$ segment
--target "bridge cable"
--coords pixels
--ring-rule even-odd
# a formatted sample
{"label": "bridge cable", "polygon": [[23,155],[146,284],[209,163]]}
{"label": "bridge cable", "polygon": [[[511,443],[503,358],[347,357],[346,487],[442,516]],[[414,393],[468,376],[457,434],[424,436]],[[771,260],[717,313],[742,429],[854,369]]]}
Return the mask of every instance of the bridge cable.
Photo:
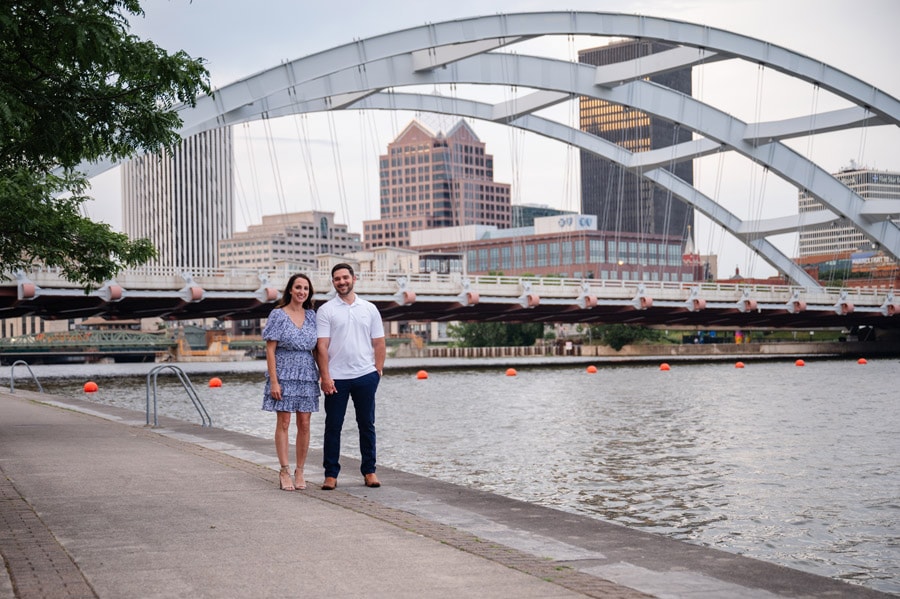
{"label": "bridge cable", "polygon": [[266,144],[274,179],[276,193],[281,214],[284,215],[288,212],[282,179],[280,173],[280,168],[277,153],[276,142],[272,133],[270,120],[267,114],[264,114],[262,120],[266,136]]}
{"label": "bridge cable", "polygon": [[307,120],[307,116],[304,112],[303,116],[295,114],[293,120],[298,141],[300,146],[301,160],[306,175],[312,207],[316,211],[320,210],[320,196],[315,174],[316,170],[313,164],[311,146]]}
{"label": "bridge cable", "polygon": [[[368,148],[366,142],[367,137],[365,111],[359,110],[357,113],[357,119],[359,127],[359,137],[360,141],[359,145],[362,176],[362,186],[363,216],[366,216],[369,212],[371,204],[371,176],[370,171],[373,161],[369,159]],[[376,159],[379,154],[375,154]]]}
{"label": "bridge cable", "polygon": [[[375,111],[360,109],[360,114],[365,116],[365,122],[368,122],[369,130],[369,134],[362,137],[370,142],[370,156],[377,157],[381,156],[381,150],[378,145],[378,142],[381,138],[378,131],[378,124],[375,115]],[[364,215],[365,220],[371,220],[375,218],[380,218],[380,183],[379,186],[379,195],[375,202],[377,211],[375,215],[372,214],[372,205],[368,191],[366,193],[366,206],[364,211]],[[377,176],[380,181],[380,160],[378,163]]]}
{"label": "bridge cable", "polygon": [[[748,242],[745,247],[745,264],[748,276],[752,273],[755,266],[755,260],[756,252],[751,253],[751,246],[750,242],[755,241],[759,238],[758,231],[759,222],[758,220],[761,215],[762,205],[762,190],[764,186],[760,181],[757,165],[754,161],[750,161],[751,184],[748,193],[748,219],[754,223],[754,228],[748,234]],[[761,122],[762,102],[764,85],[765,67],[760,64],[757,68],[756,90],[754,110],[754,132],[757,133]],[[759,147],[758,135],[755,135],[753,143],[754,148]]]}
{"label": "bridge cable", "polygon": [[[572,268],[573,272],[566,271],[566,276],[574,277],[574,268],[578,270],[584,278],[584,261],[578,263],[578,253],[573,246],[580,244],[583,252],[586,239],[584,232],[575,223],[570,227],[565,228],[561,241],[562,245],[558,260],[561,267]],[[575,203],[574,168],[574,149],[570,139],[566,144],[564,160],[563,177],[563,197],[560,209],[570,212]],[[575,47],[574,35],[570,33],[567,37],[568,60],[570,64],[569,74],[570,82],[569,89],[576,89],[577,79],[577,51]],[[577,115],[574,99],[570,99],[567,103],[568,111],[568,125],[571,131],[578,130]],[[580,208],[576,213],[581,213]]]}
{"label": "bridge cable", "polygon": [[[705,243],[706,255],[710,256],[714,255],[721,256],[724,248],[724,228],[708,216],[700,215],[708,223]],[[721,144],[716,154],[717,166],[715,170],[715,180],[710,198],[719,206],[719,199],[721,197],[722,175],[724,168],[724,154]],[[697,85],[696,97],[698,101],[705,104],[704,98],[705,94],[705,76],[706,58],[704,55],[697,70]],[[695,187],[697,187],[696,181],[703,181],[704,159],[694,161],[695,171]],[[711,273],[714,279],[718,279],[718,264],[716,273]],[[703,112],[700,116],[700,127],[702,128]],[[718,244],[715,242],[718,233],[719,239]],[[697,244],[697,248],[701,247]]]}
{"label": "bridge cable", "polygon": [[[818,105],[820,88],[818,84],[814,83],[812,87],[812,93],[811,104],[809,112],[810,116],[810,122],[806,137],[807,138],[806,149],[806,157],[809,162],[807,166],[807,181],[811,180],[815,163],[813,160],[813,153],[815,122],[818,112]],[[800,201],[800,196],[809,194],[804,190],[798,190],[798,204],[797,215],[798,219],[797,228],[797,232],[794,238],[794,254],[797,258],[801,258],[800,244],[800,240],[804,233],[803,216],[804,212],[802,212],[799,205]],[[827,209],[823,204],[820,209]],[[817,227],[810,228],[814,231]]]}
{"label": "bridge cable", "polygon": [[333,110],[327,111],[329,129],[331,136],[332,155],[334,163],[337,181],[340,206],[343,212],[344,222],[349,224],[350,218],[350,214],[347,201],[345,185],[343,174],[338,141]]}
{"label": "bridge cable", "polygon": [[[242,214],[244,220],[243,222],[248,224],[254,221],[250,213],[250,204],[241,173],[241,169],[237,167],[237,162],[234,169],[235,182],[236,184],[236,198],[238,207]],[[255,182],[254,166],[251,160],[249,161],[251,172],[251,183]],[[254,198],[256,206],[259,207],[258,187],[254,185],[254,191],[256,194]],[[254,154],[247,141],[247,150],[248,156]],[[243,123],[242,128],[246,131],[250,123]]]}
{"label": "bridge cable", "polygon": [[[865,168],[868,168],[864,157],[868,131],[868,126],[867,121],[871,118],[872,114],[870,110],[866,107],[866,115],[864,123],[860,128],[860,134],[859,147],[857,157],[857,162]],[[886,270],[879,266],[870,264],[868,269],[869,273],[868,277],[870,286],[874,283],[876,274],[879,270],[883,272]],[[891,260],[890,277],[891,280],[896,280],[897,267],[900,263],[896,260]],[[873,245],[873,251],[878,251],[877,245]],[[877,194],[877,190],[872,190]]]}
{"label": "bridge cable", "polygon": [[250,159],[247,162],[250,169],[250,174],[254,203],[257,209],[256,219],[251,217],[250,210],[251,204],[249,201],[245,203],[247,218],[245,226],[257,221],[262,212],[262,197],[260,187],[258,170],[256,162],[258,153],[253,150],[253,139],[250,133],[250,122],[242,124],[244,135],[244,142]]}

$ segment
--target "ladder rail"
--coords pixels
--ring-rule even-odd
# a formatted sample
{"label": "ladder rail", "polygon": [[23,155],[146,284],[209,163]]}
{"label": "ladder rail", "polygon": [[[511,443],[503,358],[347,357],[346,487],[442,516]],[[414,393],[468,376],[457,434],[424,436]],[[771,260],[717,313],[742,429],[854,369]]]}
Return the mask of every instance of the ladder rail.
{"label": "ladder rail", "polygon": [[15,360],[11,366],[10,379],[10,392],[15,393],[15,367],[18,365],[24,365],[27,369],[33,380],[36,384],[40,393],[44,393],[43,387],[30,367],[30,365],[24,360]]}
{"label": "ladder rail", "polygon": [[186,394],[201,417],[201,427],[212,427],[212,420],[190,380],[186,373],[179,367],[169,364],[155,366],[147,375],[146,381],[146,425],[150,425],[151,404],[150,400],[152,391],[152,405],[153,421],[152,426],[158,426],[158,375],[164,370],[171,370],[177,377],[185,390]]}

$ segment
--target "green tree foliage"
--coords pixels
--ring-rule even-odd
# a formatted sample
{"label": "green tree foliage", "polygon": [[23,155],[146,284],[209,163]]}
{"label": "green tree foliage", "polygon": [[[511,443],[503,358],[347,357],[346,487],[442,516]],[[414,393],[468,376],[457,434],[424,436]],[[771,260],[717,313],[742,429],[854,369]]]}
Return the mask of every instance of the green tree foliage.
{"label": "green tree foliage", "polygon": [[483,323],[462,323],[448,326],[448,334],[456,340],[457,345],[465,347],[532,346],[536,340],[543,337],[543,323],[511,323],[485,322]]}
{"label": "green tree foliage", "polygon": [[180,140],[177,130],[182,122],[175,109],[180,102],[192,106],[201,92],[210,93],[208,74],[201,59],[193,59],[182,51],[169,54],[154,44],[129,34],[128,17],[144,15],[138,0],[8,0],[0,4],[0,209],[0,277],[37,263],[61,268],[66,278],[89,287],[114,276],[120,269],[146,262],[156,254],[148,240],[130,240],[107,225],[86,219],[81,212],[88,184],[83,174],[74,169],[80,164],[105,159],[119,160],[139,153],[175,148]]}
{"label": "green tree foliage", "polygon": [[624,324],[612,324],[610,325],[600,325],[591,327],[591,337],[602,345],[607,345],[618,351],[626,345],[638,343],[644,341],[658,341],[661,336],[660,332],[646,327]]}

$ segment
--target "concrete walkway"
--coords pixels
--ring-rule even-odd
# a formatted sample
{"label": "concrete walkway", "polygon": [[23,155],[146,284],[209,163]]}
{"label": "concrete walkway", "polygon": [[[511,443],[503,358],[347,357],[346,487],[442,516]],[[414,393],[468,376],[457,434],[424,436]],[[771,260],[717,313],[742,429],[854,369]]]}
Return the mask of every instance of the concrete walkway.
{"label": "concrete walkway", "polygon": [[[144,427],[144,414],[71,399],[22,391],[0,391],[0,551],[6,566],[0,573],[0,597],[170,598],[277,597],[512,597],[519,598],[612,597],[764,598],[775,597],[887,597],[879,592],[802,572],[440,482],[380,467],[381,489],[364,488],[356,463],[346,458],[337,491],[321,491],[314,483],[305,491],[289,493],[277,490],[277,467],[272,441],[160,417],[159,428]],[[321,482],[320,452],[312,451],[305,477],[312,483]]]}

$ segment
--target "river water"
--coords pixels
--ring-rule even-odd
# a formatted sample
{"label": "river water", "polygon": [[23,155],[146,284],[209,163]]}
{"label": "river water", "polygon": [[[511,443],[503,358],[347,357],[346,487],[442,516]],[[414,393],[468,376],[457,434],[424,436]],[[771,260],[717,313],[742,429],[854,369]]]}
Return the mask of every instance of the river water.
{"label": "river water", "polygon": [[[381,382],[377,407],[379,464],[641,529],[900,594],[900,360],[884,359],[861,365],[854,360],[810,361],[802,368],[786,362],[751,362],[742,370],[730,363],[676,364],[666,373],[656,365],[602,366],[595,375],[575,365],[532,367],[520,364],[517,376],[505,376],[505,367],[434,369],[426,380],[417,380],[414,370],[389,370]],[[189,375],[216,426],[268,438],[274,430],[274,415],[260,411],[264,362],[190,366]],[[46,391],[145,411],[147,365],[33,366]],[[199,423],[200,419],[174,376],[159,376],[159,413]],[[344,438],[344,454],[358,457],[352,411]],[[320,447],[324,413],[313,415],[313,446]],[[101,388],[90,396],[81,390],[88,372]],[[17,369],[16,388],[34,388]],[[212,375],[224,380],[221,389],[206,386]]]}

